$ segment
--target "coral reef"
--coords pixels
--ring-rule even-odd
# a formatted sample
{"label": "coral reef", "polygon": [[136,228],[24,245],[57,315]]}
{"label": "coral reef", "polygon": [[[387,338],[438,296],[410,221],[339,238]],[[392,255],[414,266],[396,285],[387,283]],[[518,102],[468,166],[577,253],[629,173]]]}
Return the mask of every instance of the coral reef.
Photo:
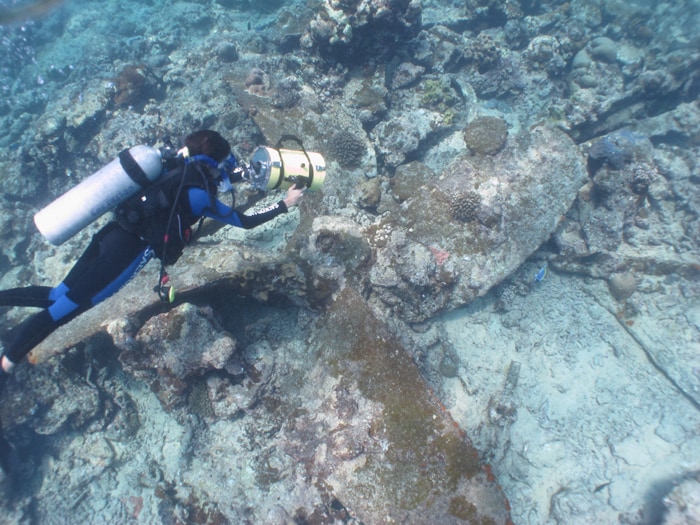
{"label": "coral reef", "polygon": [[216,52],[222,61],[227,63],[232,62],[239,60],[240,56],[237,46],[232,42],[225,41],[218,44],[216,48]]}
{"label": "coral reef", "polygon": [[622,302],[629,298],[636,290],[636,281],[633,275],[626,273],[618,273],[610,276],[608,283],[611,293],[617,300]]}
{"label": "coral reef", "polygon": [[438,79],[436,80],[430,79],[425,81],[423,88],[423,95],[420,102],[424,105],[435,108],[443,113],[456,104],[459,100],[453,89],[450,85],[448,79]]}
{"label": "coral reef", "polygon": [[[219,229],[209,221],[171,274],[180,302],[168,308],[150,293],[159,275],[153,264],[111,299],[62,328],[33,351],[33,367],[20,366],[1,394],[2,428],[22,457],[22,468],[0,500],[5,521],[308,523],[357,522],[673,523],[693,519],[698,470],[699,218],[700,55],[697,51],[700,12],[691,2],[635,2],[335,0],[285,3],[237,1],[159,3],[129,1],[64,5],[36,20],[0,28],[4,52],[0,60],[0,190],[2,287],[58,283],[102,221],[59,247],[48,246],[33,230],[32,213],[133,144],[175,143],[196,128],[224,131],[240,158],[291,133],[328,157],[328,175],[321,191],[307,193],[303,206],[256,230]],[[236,202],[270,204],[281,198],[242,187]],[[3,309],[2,336],[28,315],[23,309]]]}
{"label": "coral reef", "polygon": [[114,81],[114,104],[118,107],[132,106],[138,103],[141,104],[155,94],[156,90],[157,80],[148,66],[144,64],[124,66]]}
{"label": "coral reef", "polygon": [[390,118],[382,121],[373,129],[373,137],[383,161],[388,169],[394,169],[405,162],[433,135],[445,125],[443,115],[437,110],[422,109],[409,116],[404,114],[392,114]]}
{"label": "coral reef", "polygon": [[338,130],[331,135],[329,139],[329,151],[332,159],[337,161],[341,167],[354,167],[360,165],[366,154],[367,146],[364,140],[357,136],[354,132],[346,130]]}
{"label": "coral reef", "polygon": [[[209,370],[225,370],[236,349],[236,342],[211,318],[212,313],[197,308],[189,304],[185,304],[161,316],[156,316],[143,326],[134,339],[136,344],[124,348],[120,358],[125,370],[146,383],[158,397],[165,408],[171,411],[185,405],[190,387],[189,385]],[[179,340],[186,341],[184,345],[180,344]]]}
{"label": "coral reef", "polygon": [[393,73],[391,82],[391,86],[393,90],[404,88],[408,87],[414,83],[422,76],[425,71],[425,67],[407,62],[402,62]]}
{"label": "coral reef", "polygon": [[217,3],[227,8],[238,9],[245,11],[261,11],[265,12],[272,11],[279,8],[284,4],[284,0],[217,0]]}
{"label": "coral reef", "polygon": [[515,0],[469,0],[463,4],[462,8],[464,13],[467,17],[485,21],[494,20],[517,19],[523,17],[525,8],[532,8],[531,2],[526,1],[522,2]]}
{"label": "coral reef", "polygon": [[301,99],[300,92],[302,88],[297,78],[291,76],[283,79],[276,85],[272,95],[272,106],[278,109],[289,109],[298,104]]}
{"label": "coral reef", "polygon": [[316,49],[324,56],[335,56],[352,61],[373,56],[377,58],[386,55],[392,45],[405,41],[416,34],[420,27],[421,3],[414,0],[361,0],[350,2],[324,2],[320,11],[310,23],[301,40],[302,47]]}
{"label": "coral reef", "polygon": [[481,208],[481,196],[476,192],[468,190],[462,190],[450,196],[450,202],[449,207],[452,217],[457,220],[465,223],[470,222],[476,219]]}
{"label": "coral reef", "polygon": [[465,53],[465,58],[475,63],[477,71],[482,74],[495,68],[500,61],[501,53],[498,46],[492,37],[485,33],[479,33],[475,39],[467,45]]}
{"label": "coral reef", "polygon": [[464,138],[468,148],[474,153],[478,155],[493,155],[502,149],[506,142],[508,135],[507,125],[502,119],[497,117],[483,116],[472,121],[464,130]]}
{"label": "coral reef", "polygon": [[381,200],[382,192],[379,181],[375,177],[362,182],[358,189],[358,206],[368,210],[377,210]]}
{"label": "coral reef", "polygon": [[369,78],[364,78],[350,79],[344,87],[345,97],[347,101],[348,107],[356,111],[358,118],[363,125],[372,126],[376,124],[388,110],[386,99],[388,91],[384,84],[384,80],[382,75],[374,75]]}
{"label": "coral reef", "polygon": [[666,508],[666,512],[663,519],[663,525],[676,525],[700,523],[700,482],[696,475],[695,479],[688,479],[678,484],[664,499],[664,504]]}
{"label": "coral reef", "polygon": [[605,162],[615,169],[622,169],[636,158],[645,155],[649,150],[649,140],[644,136],[624,129],[604,136],[592,142],[588,151],[589,159],[593,160],[595,165],[591,168],[594,173],[597,167],[600,163]]}

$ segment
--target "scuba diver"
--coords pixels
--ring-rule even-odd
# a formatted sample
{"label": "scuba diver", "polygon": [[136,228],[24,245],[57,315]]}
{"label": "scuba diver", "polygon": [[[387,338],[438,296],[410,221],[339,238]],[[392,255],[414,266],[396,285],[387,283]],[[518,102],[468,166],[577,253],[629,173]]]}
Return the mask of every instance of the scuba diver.
{"label": "scuba diver", "polygon": [[238,167],[228,142],[217,132],[202,129],[185,138],[185,154],[164,158],[165,166],[173,168],[145,191],[117,207],[115,219],[96,233],[88,247],[62,282],[57,287],[33,286],[0,291],[0,306],[38,307],[43,310],[11,329],[11,342],[1,359],[0,373],[9,373],[20,360],[56,329],[115,293],[135,275],[154,256],[161,260],[161,281],[158,288],[162,298],[167,299],[172,290],[168,285],[164,267],[175,263],[185,247],[196,234],[191,228],[205,216],[231,225],[248,229],[258,226],[287,211],[301,201],[305,190],[292,186],[284,199],[259,212],[248,215],[240,213],[216,199],[219,181],[234,182],[242,179],[243,170]]}
{"label": "scuba diver", "polygon": [[[228,206],[215,197],[221,183],[228,190],[231,182],[238,182],[246,177],[246,167],[239,167],[227,140],[215,131],[200,130],[186,137],[184,148],[177,153],[162,154],[163,175],[143,190],[119,205],[115,211],[115,218],[95,234],[87,248],[61,283],[56,287],[32,286],[0,291],[0,306],[39,307],[41,311],[29,317],[10,331],[8,344],[0,361],[0,392],[10,372],[32,349],[58,328],[114,294],[154,257],[161,260],[161,272],[158,292],[162,299],[173,302],[173,289],[169,287],[165,266],[176,262],[185,247],[197,234],[192,228],[206,216],[226,224],[247,229],[254,228],[284,213],[302,201],[305,189],[295,185],[288,188],[286,196],[273,205],[248,215]],[[0,466],[7,468],[9,460],[6,441],[0,424]]]}

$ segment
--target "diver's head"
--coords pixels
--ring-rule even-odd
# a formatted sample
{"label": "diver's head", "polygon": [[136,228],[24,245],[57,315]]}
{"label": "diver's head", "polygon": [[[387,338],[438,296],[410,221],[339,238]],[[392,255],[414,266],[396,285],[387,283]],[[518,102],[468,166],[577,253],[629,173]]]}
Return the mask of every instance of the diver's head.
{"label": "diver's head", "polygon": [[185,140],[185,144],[188,150],[190,156],[204,155],[214,160],[218,163],[222,162],[228,158],[231,153],[231,147],[228,141],[222,137],[219,133],[211,130],[199,130],[187,136]]}

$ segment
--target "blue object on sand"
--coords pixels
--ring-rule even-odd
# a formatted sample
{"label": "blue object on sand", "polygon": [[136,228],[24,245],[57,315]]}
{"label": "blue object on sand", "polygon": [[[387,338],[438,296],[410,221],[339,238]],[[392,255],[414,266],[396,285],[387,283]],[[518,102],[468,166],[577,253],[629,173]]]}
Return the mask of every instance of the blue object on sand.
{"label": "blue object on sand", "polygon": [[548,272],[548,266],[546,262],[540,270],[539,270],[535,276],[535,281],[538,282],[542,281],[546,276]]}

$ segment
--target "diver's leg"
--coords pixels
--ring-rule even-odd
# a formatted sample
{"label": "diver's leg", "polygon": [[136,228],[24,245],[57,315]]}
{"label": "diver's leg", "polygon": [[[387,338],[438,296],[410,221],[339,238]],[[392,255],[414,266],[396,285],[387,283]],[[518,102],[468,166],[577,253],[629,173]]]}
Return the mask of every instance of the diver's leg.
{"label": "diver's leg", "polygon": [[75,303],[88,307],[95,305],[112,295],[131,279],[152,257],[152,252],[145,241],[117,226],[110,231],[100,239],[99,252],[92,260],[90,265],[83,268],[80,274],[71,271],[64,281],[68,289],[65,294],[67,298]]}
{"label": "diver's leg", "polygon": [[92,237],[91,242],[61,284],[54,288],[42,286],[33,286],[17,288],[0,291],[0,306],[36,307],[47,308],[52,305],[55,301],[66,293],[69,287],[64,283],[78,280],[100,254],[100,245],[104,237],[108,235],[113,228],[118,227],[116,224],[110,223]]}
{"label": "diver's leg", "polygon": [[75,263],[72,268],[63,280],[62,285],[68,288],[75,282],[83,279],[84,274],[92,268],[96,259],[100,256],[104,239],[109,236],[116,228],[120,228],[117,223],[110,222],[95,234],[93,236],[88,246],[83,253]]}
{"label": "diver's leg", "polygon": [[54,319],[48,309],[28,317],[17,326],[11,330],[11,343],[2,358],[2,367],[5,372],[11,372],[16,363],[20,362],[29,352],[62,324],[71,319],[67,318],[59,320]]}
{"label": "diver's leg", "polygon": [[44,286],[30,286],[28,287],[17,288],[0,291],[0,306],[36,307],[43,308],[48,308],[53,302],[50,298],[53,288]]}
{"label": "diver's leg", "polygon": [[[116,228],[106,228],[97,234],[85,254],[79,260],[61,285],[54,290],[55,301],[45,310],[29,318],[11,331],[11,335],[15,335],[13,343],[9,347],[2,358],[1,367],[8,372],[33,348],[60,326],[66,323],[115,292],[133,276],[150,258],[150,250],[145,242],[117,226]],[[80,268],[79,274],[75,269]]]}
{"label": "diver's leg", "polygon": [[[60,325],[54,320],[61,317],[60,312],[66,313],[75,310],[75,305],[66,302],[65,294],[69,289],[63,282],[59,286],[36,291],[33,304],[26,304],[31,301],[26,295],[22,306],[39,306],[46,309],[26,319],[10,331],[10,339],[11,343],[0,360],[0,368],[6,372],[11,372],[14,367],[31,349],[54,331]],[[99,253],[99,241],[106,233],[104,228],[93,236],[92,241],[68,274],[76,276],[87,269]],[[8,306],[20,306],[17,302],[21,300],[22,292],[17,289],[7,291]],[[56,302],[60,303],[55,318],[49,313],[48,308],[54,306]],[[40,300],[38,296],[45,293],[44,299]],[[10,299],[14,302],[9,304]]]}

